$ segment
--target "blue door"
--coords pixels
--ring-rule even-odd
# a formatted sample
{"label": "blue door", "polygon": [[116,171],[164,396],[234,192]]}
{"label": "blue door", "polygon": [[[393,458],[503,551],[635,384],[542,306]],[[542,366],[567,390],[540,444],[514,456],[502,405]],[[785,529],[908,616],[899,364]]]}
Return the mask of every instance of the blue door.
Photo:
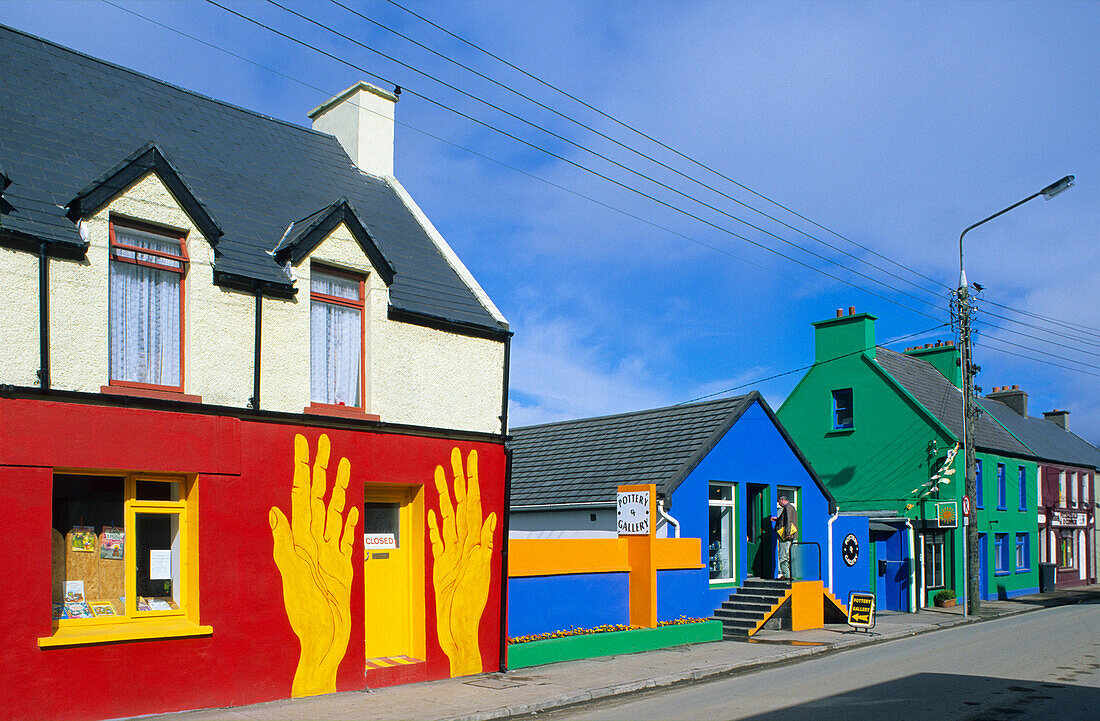
{"label": "blue door", "polygon": [[979,599],[984,600],[988,600],[987,582],[987,559],[986,534],[982,533],[978,534],[979,556]]}
{"label": "blue door", "polygon": [[876,584],[876,595],[879,608],[884,610],[903,611],[908,610],[908,589],[909,573],[908,562],[903,553],[903,545],[902,532],[895,530],[873,530],[871,536],[876,548],[877,573]]}

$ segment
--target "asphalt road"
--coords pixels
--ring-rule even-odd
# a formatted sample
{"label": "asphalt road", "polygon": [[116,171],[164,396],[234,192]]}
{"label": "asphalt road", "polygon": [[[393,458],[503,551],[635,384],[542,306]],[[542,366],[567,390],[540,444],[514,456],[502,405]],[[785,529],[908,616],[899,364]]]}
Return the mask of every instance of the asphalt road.
{"label": "asphalt road", "polygon": [[855,649],[798,663],[716,681],[546,714],[547,719],[708,719],[767,719],[771,721],[861,721],[866,719],[899,720],[903,719],[969,721],[1100,721],[1100,603],[1092,602],[1032,612]]}

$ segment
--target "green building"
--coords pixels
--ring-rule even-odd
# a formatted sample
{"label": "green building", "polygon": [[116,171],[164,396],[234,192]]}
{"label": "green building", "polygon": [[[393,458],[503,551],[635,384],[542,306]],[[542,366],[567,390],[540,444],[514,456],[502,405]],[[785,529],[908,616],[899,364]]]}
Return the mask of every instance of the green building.
{"label": "green building", "polygon": [[[952,342],[930,344],[900,353],[875,344],[875,316],[850,309],[848,314],[815,323],[815,361],[778,411],[778,416],[836,500],[840,513],[870,516],[867,550],[871,561],[868,588],[877,595],[880,608],[910,611],[930,604],[941,589],[955,590],[961,602],[965,587],[964,532],[961,519],[965,472],[960,446],[962,435],[962,397],[958,347]],[[991,416],[982,412],[974,430],[978,468],[978,494],[970,514],[979,531],[980,585],[982,599],[1008,598],[1038,591],[1037,464],[1033,452]]]}

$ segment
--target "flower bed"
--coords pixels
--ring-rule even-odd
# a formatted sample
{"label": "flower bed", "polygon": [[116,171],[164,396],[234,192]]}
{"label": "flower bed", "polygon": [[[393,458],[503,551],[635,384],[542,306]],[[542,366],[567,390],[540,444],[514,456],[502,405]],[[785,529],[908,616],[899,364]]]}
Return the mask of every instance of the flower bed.
{"label": "flower bed", "polygon": [[717,641],[722,639],[722,623],[716,620],[679,618],[673,621],[661,622],[657,628],[639,628],[619,625],[598,627],[593,629],[572,629],[511,639],[508,648],[508,668],[514,669],[562,661],[638,652],[687,644]]}

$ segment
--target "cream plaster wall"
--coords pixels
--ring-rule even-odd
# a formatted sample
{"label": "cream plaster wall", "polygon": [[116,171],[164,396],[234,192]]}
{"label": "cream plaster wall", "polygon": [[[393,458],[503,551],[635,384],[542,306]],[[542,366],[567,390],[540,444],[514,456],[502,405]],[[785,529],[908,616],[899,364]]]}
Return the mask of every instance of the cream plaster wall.
{"label": "cream plaster wall", "polygon": [[375,411],[386,421],[468,430],[499,433],[503,378],[504,342],[470,337],[415,325],[390,321],[375,335],[374,380]]}
{"label": "cream plaster wall", "polygon": [[0,285],[0,383],[25,386],[38,386],[39,349],[38,345],[39,327],[38,257],[35,253],[0,247],[0,277],[3,281]]}
{"label": "cream plaster wall", "polygon": [[[261,409],[300,413],[310,404],[310,268],[316,262],[364,274],[367,279],[364,409],[388,422],[497,433],[500,429],[504,343],[389,320],[388,288],[345,225],[340,225],[294,270],[297,296],[289,300],[263,298],[261,364]],[[148,173],[87,221],[89,248],[84,261],[50,260],[51,381],[54,388],[93,392],[108,384],[108,302],[109,220],[111,213],[170,227],[185,232],[190,263],[185,282],[185,393],[198,395],[207,403],[245,408],[252,393],[255,296],[250,293],[223,289],[213,283],[214,251],[156,175]],[[38,364],[37,256],[0,248],[0,266],[6,282],[0,286],[0,344],[0,382],[34,386]]]}
{"label": "cream plaster wall", "polygon": [[252,392],[252,338],[254,299],[250,294],[226,290],[213,283],[214,250],[155,174],[149,172],[88,220],[89,248],[84,262],[50,261],[52,383],[54,387],[95,393],[108,383],[108,306],[109,218],[112,213],[184,231],[190,263],[185,279],[184,392],[201,396],[204,402],[222,405],[245,406]]}

